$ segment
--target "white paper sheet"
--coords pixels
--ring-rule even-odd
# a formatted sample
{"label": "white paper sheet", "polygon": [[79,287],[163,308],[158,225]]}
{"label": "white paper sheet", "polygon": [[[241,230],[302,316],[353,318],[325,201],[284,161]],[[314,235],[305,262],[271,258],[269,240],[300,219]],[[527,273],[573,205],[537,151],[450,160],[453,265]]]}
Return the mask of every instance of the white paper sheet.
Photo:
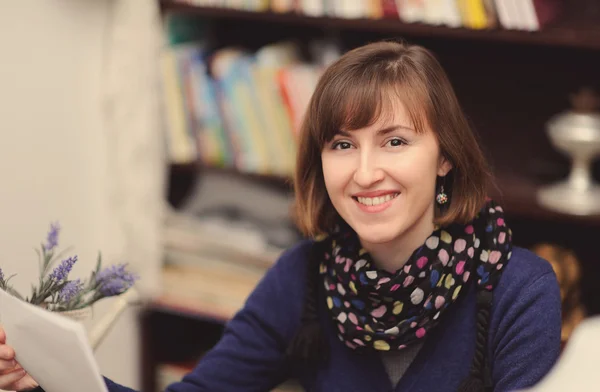
{"label": "white paper sheet", "polygon": [[0,322],[6,332],[7,344],[14,348],[17,360],[22,366],[42,387],[47,392],[108,392],[96,362],[84,328],[80,323],[52,313],[17,299],[0,289]]}

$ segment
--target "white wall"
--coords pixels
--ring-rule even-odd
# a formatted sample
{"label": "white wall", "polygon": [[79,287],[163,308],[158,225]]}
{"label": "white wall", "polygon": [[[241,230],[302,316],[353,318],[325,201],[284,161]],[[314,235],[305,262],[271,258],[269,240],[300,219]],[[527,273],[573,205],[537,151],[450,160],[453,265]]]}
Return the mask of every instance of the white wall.
{"label": "white wall", "polygon": [[[17,289],[27,290],[37,277],[37,258],[32,248],[42,242],[50,221],[59,220],[62,226],[61,246],[73,245],[80,259],[73,274],[86,275],[95,262],[97,251],[101,249],[109,262],[120,262],[125,248],[124,239],[114,233],[117,219],[110,208],[110,167],[107,134],[103,120],[102,92],[106,52],[105,47],[112,0],[20,0],[0,2],[0,265],[7,274],[18,273],[13,282]],[[137,331],[135,310],[127,311],[96,354],[103,374],[119,382],[135,388],[139,388]],[[101,314],[108,304],[97,307],[97,314]]]}

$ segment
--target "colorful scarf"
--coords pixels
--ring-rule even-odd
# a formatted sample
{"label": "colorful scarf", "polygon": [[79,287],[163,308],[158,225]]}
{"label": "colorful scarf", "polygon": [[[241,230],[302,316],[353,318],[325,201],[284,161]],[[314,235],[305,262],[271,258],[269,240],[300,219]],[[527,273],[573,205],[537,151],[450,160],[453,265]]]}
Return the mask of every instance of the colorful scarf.
{"label": "colorful scarf", "polygon": [[511,231],[504,222],[503,209],[489,200],[473,221],[465,225],[455,224],[435,230],[420,248],[415,251],[403,268],[394,273],[376,268],[369,254],[361,247],[355,232],[346,225],[341,225],[320,243],[325,253],[319,271],[324,281],[327,305],[338,331],[338,338],[352,349],[401,350],[410,344],[423,338],[438,324],[441,316],[457,299],[473,273],[477,274],[477,285],[480,290],[492,291],[497,284],[503,269],[511,256],[512,242]]}

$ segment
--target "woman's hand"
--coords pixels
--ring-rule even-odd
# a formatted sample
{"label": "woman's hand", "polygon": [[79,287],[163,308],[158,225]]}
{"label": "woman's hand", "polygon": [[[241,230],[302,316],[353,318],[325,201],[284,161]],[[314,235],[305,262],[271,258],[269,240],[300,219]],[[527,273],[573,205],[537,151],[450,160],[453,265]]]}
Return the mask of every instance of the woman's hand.
{"label": "woman's hand", "polygon": [[15,354],[14,349],[6,344],[6,335],[4,329],[0,325],[0,389],[11,391],[24,391],[36,388],[38,385],[33,379],[18,363],[15,359]]}

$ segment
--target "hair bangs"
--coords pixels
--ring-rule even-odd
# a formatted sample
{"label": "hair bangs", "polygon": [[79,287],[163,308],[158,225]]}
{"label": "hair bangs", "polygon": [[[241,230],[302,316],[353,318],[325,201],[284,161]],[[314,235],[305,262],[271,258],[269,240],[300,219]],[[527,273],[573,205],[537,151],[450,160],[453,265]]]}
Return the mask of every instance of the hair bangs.
{"label": "hair bangs", "polygon": [[316,125],[312,130],[321,150],[340,130],[350,131],[370,126],[378,122],[386,123],[392,120],[394,111],[398,109],[398,102],[402,103],[411,121],[410,125],[414,127],[417,132],[425,132],[429,100],[427,96],[427,89],[419,83],[409,83],[405,79],[399,81],[397,73],[392,69],[388,68],[377,73],[357,72],[331,84],[321,92],[319,110],[320,117]]}
{"label": "hair bangs", "polygon": [[386,99],[382,91],[391,88],[392,82],[387,83],[375,75],[370,75],[357,69],[336,79],[336,83],[331,83],[323,90],[319,100],[320,116],[317,126],[313,129],[320,148],[330,141],[341,130],[355,130],[371,125],[376,122],[384,111],[383,103]]}
{"label": "hair bangs", "polygon": [[[430,101],[426,86],[421,83],[416,82],[416,83],[403,82],[392,86],[385,91],[385,100],[386,104],[385,113],[393,114],[394,111],[398,109],[396,105],[401,102],[410,120],[410,124],[417,133],[424,133],[428,128],[428,114],[431,110]],[[381,118],[385,121],[387,119]]]}

